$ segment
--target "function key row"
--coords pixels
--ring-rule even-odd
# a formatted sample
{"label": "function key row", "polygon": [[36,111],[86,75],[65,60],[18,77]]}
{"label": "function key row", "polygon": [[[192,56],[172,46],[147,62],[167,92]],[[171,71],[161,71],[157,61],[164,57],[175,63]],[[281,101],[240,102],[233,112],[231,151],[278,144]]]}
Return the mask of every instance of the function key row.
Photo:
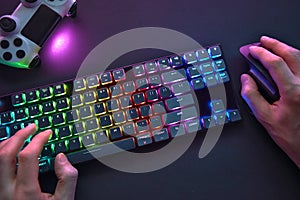
{"label": "function key row", "polygon": [[58,97],[66,95],[68,91],[68,88],[66,84],[59,84],[52,87],[52,86],[47,87],[35,90],[29,91],[22,93],[16,94],[11,96],[11,99],[12,105],[16,107],[19,106],[32,103],[37,102],[41,100],[45,100],[50,99],[54,97]]}
{"label": "function key row", "polygon": [[101,85],[104,86],[112,83],[116,83],[122,81],[126,79],[126,75],[124,69],[120,69],[110,72],[110,71],[102,73],[103,74],[97,75],[92,75],[86,78],[79,78],[75,80],[74,81],[74,91],[76,91],[76,92],[85,90],[89,88],[95,88]]}

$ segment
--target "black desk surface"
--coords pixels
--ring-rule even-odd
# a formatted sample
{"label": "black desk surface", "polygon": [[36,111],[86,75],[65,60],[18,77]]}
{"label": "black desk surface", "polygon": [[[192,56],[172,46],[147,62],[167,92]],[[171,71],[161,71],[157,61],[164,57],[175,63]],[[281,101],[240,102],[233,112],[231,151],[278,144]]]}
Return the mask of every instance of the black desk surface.
{"label": "black desk surface", "polygon": [[[87,162],[76,166],[80,172],[76,194],[76,199],[181,199],[300,199],[300,172],[281,150],[275,145],[265,131],[249,113],[239,94],[240,86],[239,75],[247,70],[247,65],[239,53],[239,46],[256,41],[264,34],[278,38],[288,43],[300,48],[300,28],[299,24],[300,14],[299,10],[300,4],[298,0],[282,1],[278,0],[242,1],[238,0],[216,1],[180,1],[176,0],[146,1],[131,0],[127,1],[91,0],[87,1],[79,0],[79,10],[77,19],[64,19],[55,30],[58,32],[69,28],[69,45],[64,52],[58,52],[55,58],[46,57],[47,50],[51,44],[47,43],[40,53],[44,63],[38,68],[28,71],[24,71],[0,66],[0,95],[2,95],[75,77],[76,73],[85,57],[98,44],[111,36],[129,29],[141,27],[163,27],[179,31],[191,37],[204,46],[221,43],[231,72],[243,118],[242,122],[231,127],[223,130],[220,140],[209,155],[203,159],[198,159],[198,152],[204,137],[203,135],[198,135],[188,150],[175,162],[169,166],[155,172],[140,174],[133,174],[116,171],[96,161]],[[148,54],[138,53],[136,55],[123,58],[122,64],[129,64],[161,56],[159,52],[154,51]],[[46,174],[41,177],[41,184],[43,189],[50,192],[55,189],[55,174]],[[18,4],[18,0],[2,1],[0,7],[0,15],[11,13]]]}

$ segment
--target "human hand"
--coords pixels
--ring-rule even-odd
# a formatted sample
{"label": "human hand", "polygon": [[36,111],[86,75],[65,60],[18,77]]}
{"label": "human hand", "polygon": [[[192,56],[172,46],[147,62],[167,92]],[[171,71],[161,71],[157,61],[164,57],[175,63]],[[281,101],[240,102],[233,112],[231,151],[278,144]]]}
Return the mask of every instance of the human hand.
{"label": "human hand", "polygon": [[[64,154],[58,154],[55,161],[55,171],[58,178],[58,182],[55,193],[54,195],[40,192],[41,190],[38,179],[39,173],[39,163],[38,159],[43,147],[47,142],[52,132],[51,130],[44,131],[36,135],[28,145],[21,151],[20,150],[24,143],[24,142],[29,136],[34,134],[36,130],[35,124],[31,124],[18,132],[10,138],[0,143],[0,200],[44,200],[48,199],[55,200],[69,200],[74,199],[76,185],[78,172],[68,161]],[[18,154],[18,169],[16,169],[16,157]]]}
{"label": "human hand", "polygon": [[262,47],[251,47],[250,52],[253,57],[261,61],[261,62],[267,69],[277,85],[280,93],[280,99],[272,104],[269,104],[261,95],[258,91],[257,85],[249,75],[244,74],[241,76],[242,88],[241,94],[249,106],[259,122],[263,125],[277,145],[293,160],[296,165],[300,168],[300,122],[299,118],[300,114],[300,51],[277,40],[263,36],[261,40]]}

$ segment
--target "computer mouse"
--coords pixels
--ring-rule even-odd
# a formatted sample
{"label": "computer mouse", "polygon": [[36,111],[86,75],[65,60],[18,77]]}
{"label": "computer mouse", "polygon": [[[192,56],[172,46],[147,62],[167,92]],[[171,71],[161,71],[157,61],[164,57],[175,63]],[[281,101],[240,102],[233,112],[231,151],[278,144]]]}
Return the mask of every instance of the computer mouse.
{"label": "computer mouse", "polygon": [[250,69],[249,68],[248,74],[254,79],[257,84],[259,90],[263,97],[271,104],[279,100],[280,96],[278,88],[268,71],[262,64],[259,60],[255,59],[250,53],[249,47],[254,46],[261,46],[261,44],[259,43],[252,43],[254,44],[250,44],[240,47],[240,52],[245,58],[248,61]]}

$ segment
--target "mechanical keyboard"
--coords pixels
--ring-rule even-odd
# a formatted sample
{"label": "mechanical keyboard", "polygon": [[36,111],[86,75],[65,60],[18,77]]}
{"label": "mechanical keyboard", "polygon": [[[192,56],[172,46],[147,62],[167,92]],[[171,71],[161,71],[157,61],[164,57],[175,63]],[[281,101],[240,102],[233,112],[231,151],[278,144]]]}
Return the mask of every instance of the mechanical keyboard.
{"label": "mechanical keyboard", "polygon": [[[116,69],[108,70],[104,72],[32,89],[0,97],[0,142],[12,137],[17,131],[31,123],[35,123],[37,127],[37,133],[47,129],[52,129],[53,133],[47,144],[43,148],[39,159],[41,172],[52,170],[55,156],[61,152],[66,154],[71,163],[75,164],[95,158],[87,152],[91,149],[101,149],[98,156],[105,156],[116,153],[114,146],[118,146],[122,150],[134,150],[153,143],[171,140],[175,137],[196,132],[205,132],[208,128],[232,123],[241,120],[239,109],[232,89],[231,80],[220,44],[176,55],[172,55]],[[216,92],[211,96],[211,91],[218,91],[223,86],[226,96]],[[24,146],[30,142],[31,138],[27,138]]]}

